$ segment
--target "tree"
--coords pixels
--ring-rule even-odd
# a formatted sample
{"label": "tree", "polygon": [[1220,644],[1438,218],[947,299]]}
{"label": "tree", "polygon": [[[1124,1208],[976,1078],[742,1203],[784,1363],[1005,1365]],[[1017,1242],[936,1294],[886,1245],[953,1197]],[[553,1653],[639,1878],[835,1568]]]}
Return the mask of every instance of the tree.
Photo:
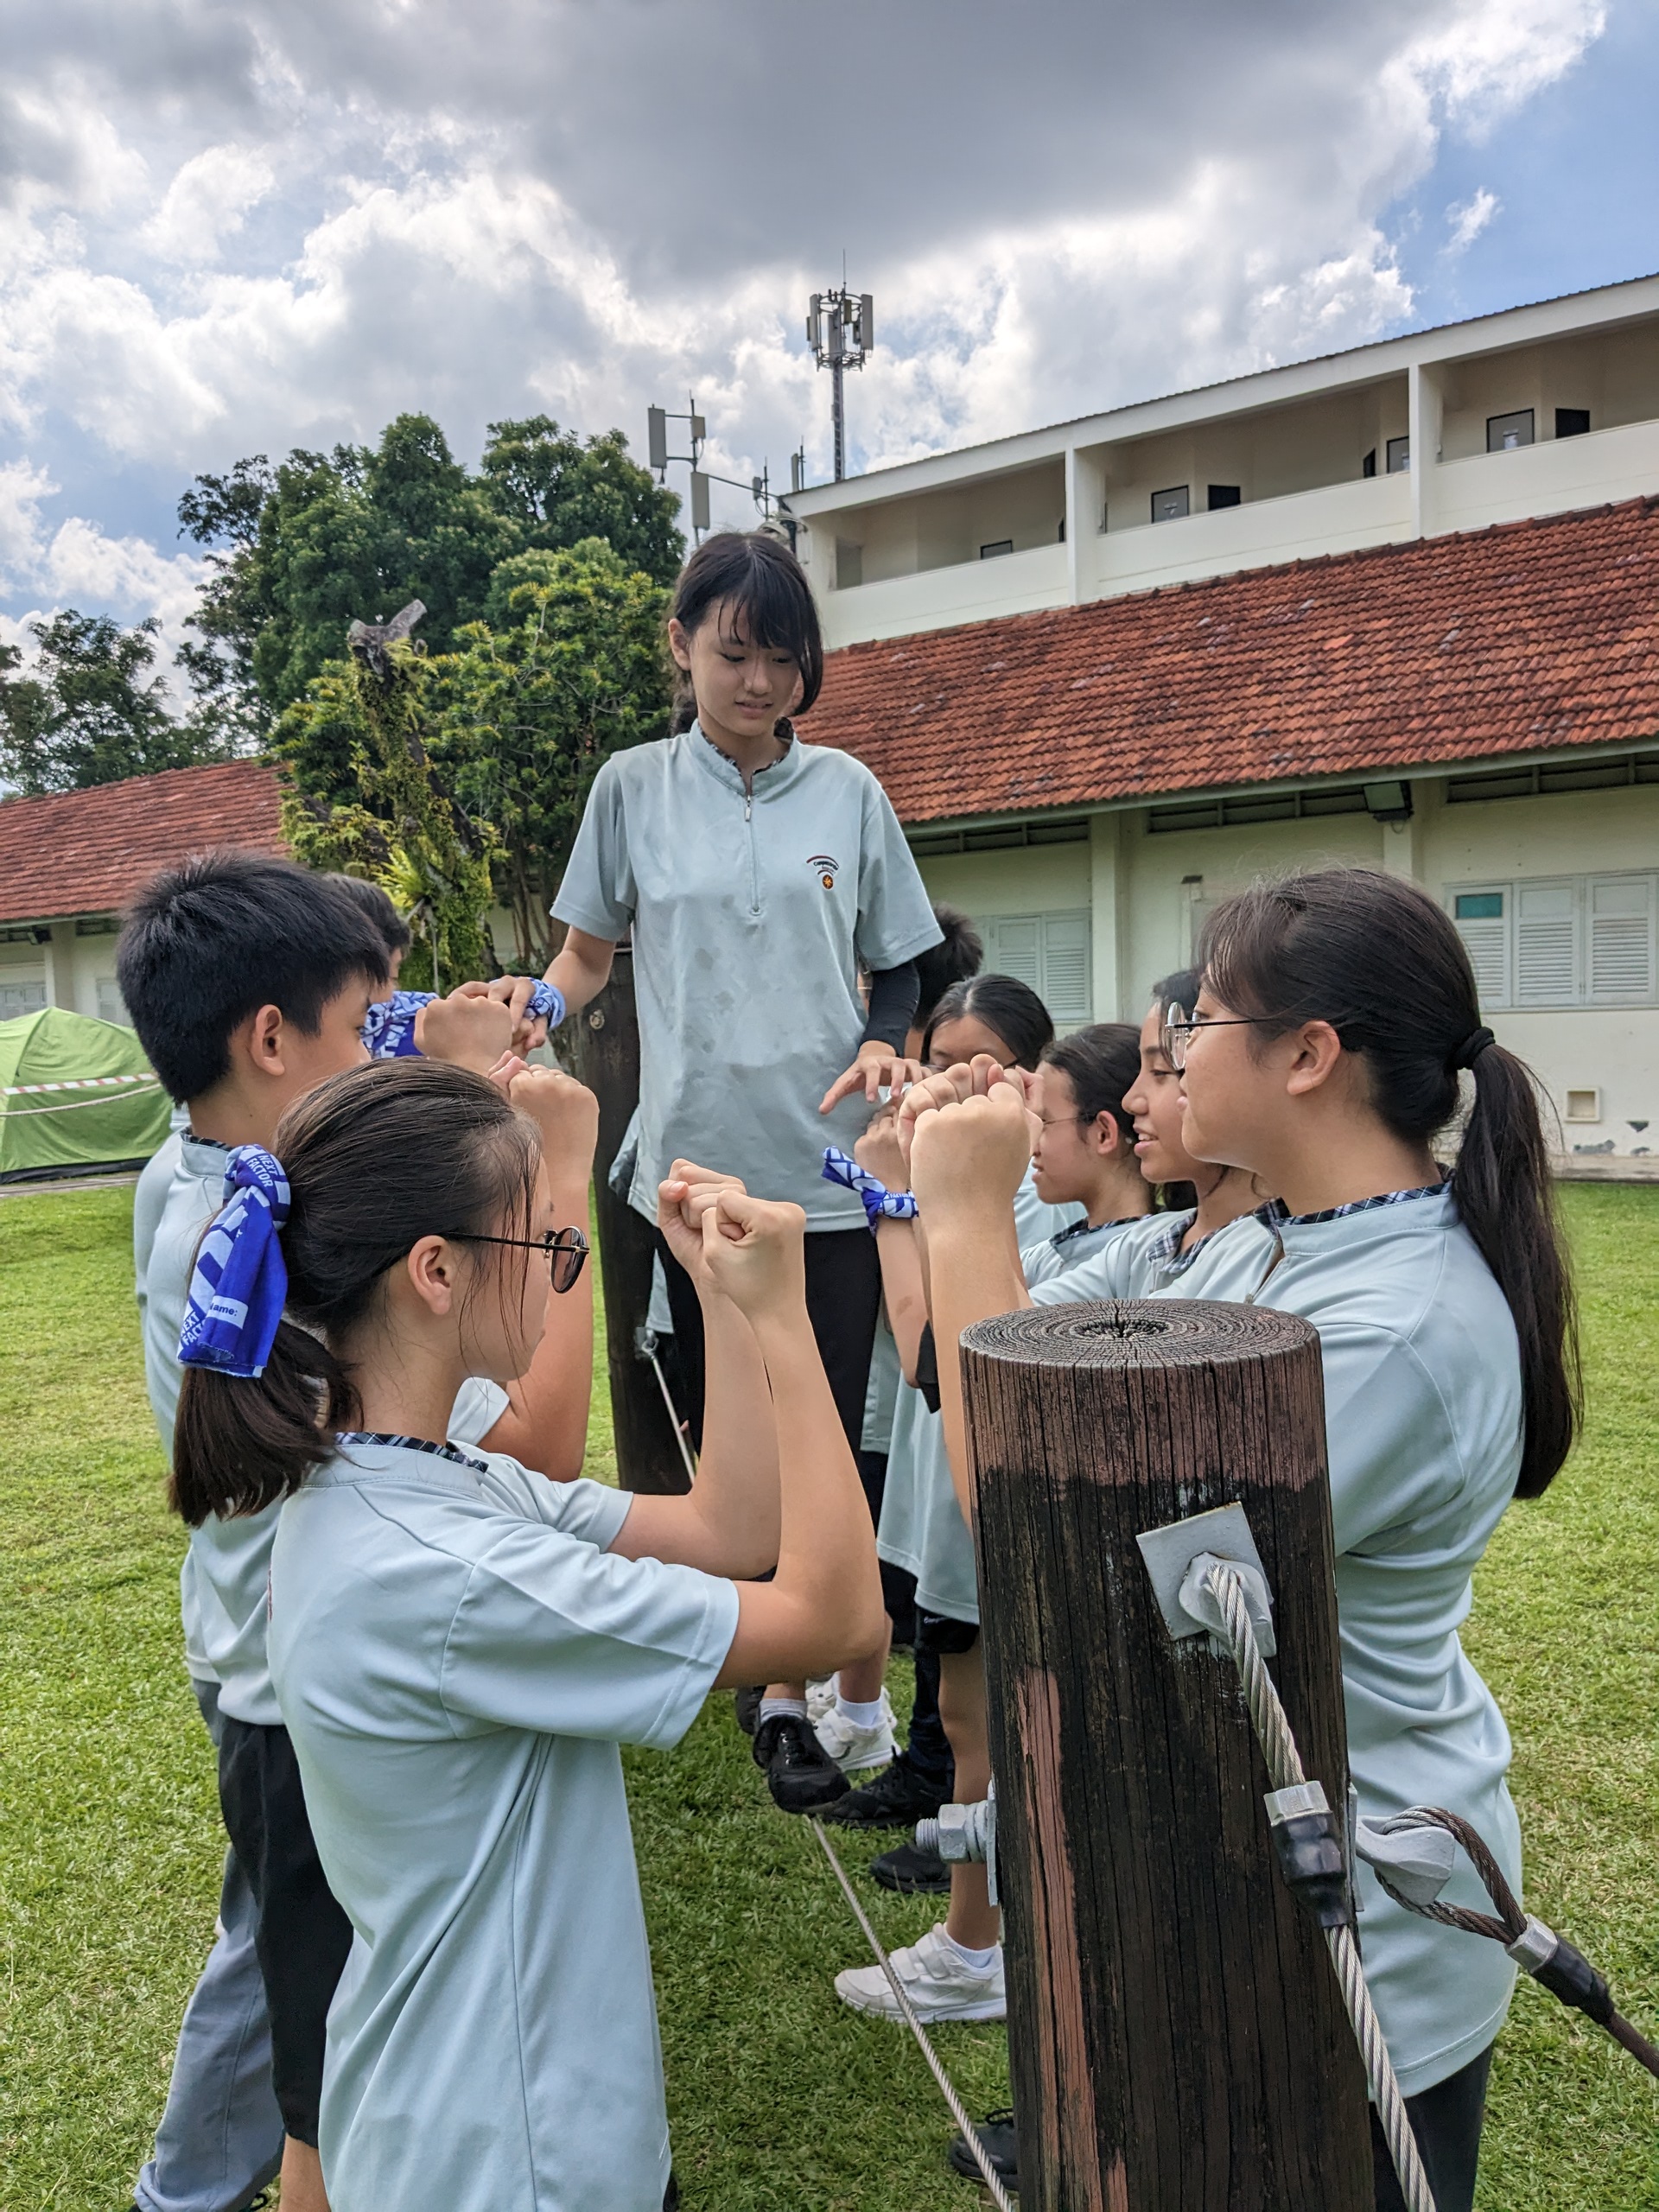
{"label": "tree", "polygon": [[296,448],[274,471],[260,454],[238,463],[225,477],[200,476],[179,505],[181,531],[210,550],[213,568],[194,622],[204,642],[192,650],[191,678],[204,702],[238,694],[245,712],[264,726],[299,698],[332,657],[353,616],[383,616],[416,596],[428,607],[423,636],[435,656],[449,651],[461,626],[482,619],[491,577],[501,562],[528,550],[552,550],[597,535],[609,540],[626,563],[665,584],[677,569],[684,543],[673,521],[679,502],[627,457],[626,440],[615,430],[582,442],[545,416],[491,424],[480,470],[474,475],[454,460],[438,423],[425,415],[402,415],[388,426],[376,448],[338,445],[329,455]]}
{"label": "tree", "polygon": [[413,644],[400,639],[377,655],[354,649],[350,658],[330,662],[284,715],[275,732],[275,749],[290,764],[291,785],[283,803],[283,830],[296,857],[315,868],[343,870],[381,883],[410,921],[416,938],[404,963],[402,979],[408,987],[442,989],[495,970],[485,918],[493,898],[492,866],[499,844],[490,824],[472,823],[434,772],[429,755],[428,663]]}
{"label": "tree", "polygon": [[553,952],[548,910],[596,769],[611,753],[659,734],[665,720],[670,688],[661,637],[667,591],[648,574],[628,566],[603,539],[588,538],[565,550],[524,552],[500,564],[490,583],[486,620],[462,627],[454,653],[429,664],[435,722],[431,750],[468,815],[490,821],[501,839],[495,870],[498,893],[512,914],[521,957],[539,970]]}
{"label": "tree", "polygon": [[126,778],[230,757],[235,747],[218,721],[199,715],[181,722],[170,712],[166,679],[152,674],[159,624],[154,616],[125,631],[108,615],[88,615],[72,608],[28,625],[39,646],[35,668],[30,675],[14,674],[22,663],[18,647],[0,645],[0,773],[29,797],[114,782]]}

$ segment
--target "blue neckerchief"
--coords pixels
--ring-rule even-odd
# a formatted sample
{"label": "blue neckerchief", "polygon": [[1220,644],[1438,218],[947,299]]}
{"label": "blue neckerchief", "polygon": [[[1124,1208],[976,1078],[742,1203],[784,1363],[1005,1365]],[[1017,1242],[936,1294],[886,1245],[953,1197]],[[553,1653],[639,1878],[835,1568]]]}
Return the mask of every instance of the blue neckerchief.
{"label": "blue neckerchief", "polygon": [[384,1059],[415,1056],[419,1052],[415,1039],[416,1019],[422,1009],[435,1000],[436,994],[398,990],[391,999],[371,1005],[361,1031],[363,1040],[372,1058]]}
{"label": "blue neckerchief", "polygon": [[857,1192],[862,1203],[872,1231],[882,1218],[909,1219],[916,1217],[918,1210],[913,1192],[892,1192],[874,1176],[861,1167],[851,1156],[834,1146],[824,1147],[822,1178]]}
{"label": "blue neckerchief", "polygon": [[[423,1007],[434,1001],[436,994],[399,991],[388,1001],[371,1004],[362,1030],[363,1041],[373,1058],[417,1056],[419,1049],[415,1040],[416,1019]],[[540,978],[533,983],[526,1011],[529,1018],[544,1020],[550,1030],[558,1027],[565,1019],[566,1003],[559,989]]]}
{"label": "blue neckerchief", "polygon": [[278,1233],[289,1217],[291,1193],[282,1165],[264,1147],[246,1144],[231,1152],[225,1173],[223,1207],[203,1236],[192,1275],[178,1355],[181,1363],[205,1367],[247,1380],[263,1374],[285,1302],[288,1280]]}

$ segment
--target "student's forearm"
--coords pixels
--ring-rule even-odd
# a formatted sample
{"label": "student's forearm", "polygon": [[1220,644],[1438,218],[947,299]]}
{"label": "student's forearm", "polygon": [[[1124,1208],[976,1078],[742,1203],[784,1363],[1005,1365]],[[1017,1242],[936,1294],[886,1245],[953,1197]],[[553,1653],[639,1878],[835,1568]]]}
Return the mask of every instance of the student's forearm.
{"label": "student's forearm", "polygon": [[1017,1242],[1000,1221],[935,1224],[929,1235],[928,1264],[943,1420],[952,1479],[964,1516],[971,1519],[971,1497],[959,1346],[962,1332],[979,1320],[1022,1309],[1032,1303],[1019,1262]]}
{"label": "student's forearm", "polygon": [[762,1322],[755,1330],[772,1389],[780,1460],[780,1532],[777,1573],[772,1584],[748,1586],[740,1592],[740,1627],[721,1679],[727,1683],[799,1678],[803,1673],[822,1673],[874,1649],[880,1639],[884,1618],[872,1525],[856,1468],[844,1436],[810,1326],[804,1313]]}
{"label": "student's forearm", "polygon": [[545,972],[545,980],[559,990],[571,1014],[586,1007],[609,982],[615,946],[574,930],[568,933],[566,944],[554,958]]}
{"label": "student's forearm", "polygon": [[885,1304],[905,1380],[914,1385],[918,1355],[927,1313],[921,1255],[915,1224],[898,1219],[884,1219],[878,1224],[875,1233]]}
{"label": "student's forearm", "polygon": [[627,1557],[652,1557],[734,1578],[751,1578],[774,1568],[779,1557],[779,1493],[777,1436],[765,1365],[750,1325],[729,1300],[716,1293],[702,1299],[706,1382],[702,1444],[696,1483],[688,1495],[637,1497],[613,1548]]}
{"label": "student's forearm", "polygon": [[[585,1454],[592,1389],[594,1269],[589,1265],[569,1292],[550,1297],[543,1334],[527,1373],[508,1387],[509,1406],[483,1440],[486,1448],[507,1453],[555,1480],[569,1481],[580,1475]],[[572,1183],[554,1185],[551,1197],[559,1224],[585,1224],[588,1209],[588,1187]],[[545,1264],[537,1255],[526,1255],[534,1268]]]}

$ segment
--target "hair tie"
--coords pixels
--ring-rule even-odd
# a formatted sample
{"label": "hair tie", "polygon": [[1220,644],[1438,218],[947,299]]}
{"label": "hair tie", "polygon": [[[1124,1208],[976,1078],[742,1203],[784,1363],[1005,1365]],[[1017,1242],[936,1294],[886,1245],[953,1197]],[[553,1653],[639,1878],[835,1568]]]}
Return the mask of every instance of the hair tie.
{"label": "hair tie", "polygon": [[290,1214],[290,1192],[285,1172],[270,1151],[249,1144],[232,1150],[225,1173],[223,1207],[203,1236],[192,1275],[178,1355],[181,1364],[205,1367],[247,1380],[264,1372],[286,1299],[288,1278],[278,1234]]}
{"label": "hair tie", "polygon": [[1494,1033],[1487,1027],[1481,1026],[1473,1030],[1451,1058],[1450,1066],[1454,1071],[1471,1070],[1480,1055],[1497,1041]]}
{"label": "hair tie", "polygon": [[855,1192],[861,1197],[872,1232],[882,1218],[915,1219],[918,1209],[913,1192],[893,1192],[874,1175],[859,1166],[852,1157],[834,1146],[825,1147],[821,1177]]}

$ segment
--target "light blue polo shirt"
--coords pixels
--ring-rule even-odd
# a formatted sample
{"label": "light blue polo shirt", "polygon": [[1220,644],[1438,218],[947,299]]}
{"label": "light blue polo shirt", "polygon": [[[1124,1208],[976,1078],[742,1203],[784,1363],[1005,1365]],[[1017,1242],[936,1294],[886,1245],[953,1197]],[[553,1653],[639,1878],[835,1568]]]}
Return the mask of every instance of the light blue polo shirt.
{"label": "light blue polo shirt", "polygon": [[608,1554],[632,1500],[589,1480],[554,1484],[502,1455],[464,1459],[393,1443],[351,1443],[283,1506],[271,1562],[270,1661],[322,1866],[353,1927],[353,1943],[330,2010],[321,2119],[322,2167],[334,2212],[659,2212],[669,2174],[667,2126],[650,1961],[618,1745],[671,1747],[688,1729],[729,1650],[739,1618],[735,1586],[692,1569]]}
{"label": "light blue polo shirt", "polygon": [[[245,1722],[271,1726],[282,1719],[269,1676],[265,1649],[265,1594],[270,1554],[279,1506],[253,1516],[210,1518],[191,1532],[181,1573],[181,1605],[188,1669],[193,1677],[220,1684],[219,1710]],[[147,1249],[136,1215],[135,1264],[148,1392],[161,1441],[170,1461],[183,1370],[177,1355],[195,1255],[203,1231],[221,1209],[228,1147],[186,1130],[178,1134],[172,1172],[157,1209],[152,1189],[141,1226],[149,1235]],[[475,1378],[463,1385],[452,1414],[451,1435],[460,1444],[475,1443],[486,1434],[508,1406],[507,1394],[498,1384]]]}
{"label": "light blue polo shirt", "polygon": [[811,1230],[864,1228],[858,1196],[822,1179],[824,1145],[851,1151],[870,1114],[861,1093],[821,1116],[818,1100],[855,1057],[866,1023],[858,970],[898,967],[942,938],[926,892],[891,805],[874,776],[849,753],[792,741],[782,760],[753,775],[753,788],[695,725],[685,734],[613,754],[597,774],[552,913],[569,925],[615,943],[631,931],[640,1041],[640,1134],[630,1204],[654,1220],[657,1187],[677,1155],[742,1178],[753,1194],[801,1204]]}
{"label": "light blue polo shirt", "polygon": [[1098,1250],[1086,1253],[1071,1268],[1027,1278],[1033,1305],[1044,1306],[1084,1300],[1146,1298],[1181,1282],[1183,1295],[1226,1300],[1243,1298],[1256,1286],[1278,1245],[1257,1213],[1239,1217],[1183,1252],[1179,1243],[1196,1217],[1189,1211],[1154,1213],[1136,1221]]}
{"label": "light blue polo shirt", "polygon": [[1028,1287],[1064,1276],[1084,1263],[1113,1249],[1129,1230],[1139,1227],[1145,1217],[1136,1216],[1107,1221],[1091,1227],[1085,1220],[1075,1221],[1050,1237],[1020,1250],[1020,1267]]}
{"label": "light blue polo shirt", "polygon": [[[979,1598],[972,1538],[952,1482],[942,1414],[930,1410],[920,1391],[900,1378],[893,1415],[888,1464],[877,1537],[878,1555],[916,1577],[918,1604],[926,1611],[963,1622],[979,1622]],[[1033,1247],[1071,1226],[1084,1213],[1079,1205],[1053,1206],[1039,1198],[1029,1169],[1014,1201],[1016,1233],[1023,1248]]]}
{"label": "light blue polo shirt", "polygon": [[[1507,1786],[1510,1740],[1495,1700],[1464,1654],[1457,1630],[1472,1605],[1471,1573],[1514,1491],[1522,1446],[1522,1377],[1514,1324],[1503,1294],[1457,1212],[1449,1185],[1303,1219],[1265,1217],[1270,1242],[1253,1302],[1302,1315],[1318,1330],[1322,1348],[1342,1665],[1351,1770],[1363,1815],[1376,1817],[1421,1802],[1459,1812],[1484,1836],[1518,1894],[1522,1872],[1518,1823]],[[1516,1969],[1498,1944],[1423,1919],[1391,1903],[1363,1862],[1357,1869],[1364,1967],[1403,2092],[1412,2096],[1452,2075],[1494,2040],[1506,2014]],[[1462,1862],[1444,1901],[1489,1910],[1478,1879]],[[1155,1295],[1215,1296],[1197,1268]]]}

